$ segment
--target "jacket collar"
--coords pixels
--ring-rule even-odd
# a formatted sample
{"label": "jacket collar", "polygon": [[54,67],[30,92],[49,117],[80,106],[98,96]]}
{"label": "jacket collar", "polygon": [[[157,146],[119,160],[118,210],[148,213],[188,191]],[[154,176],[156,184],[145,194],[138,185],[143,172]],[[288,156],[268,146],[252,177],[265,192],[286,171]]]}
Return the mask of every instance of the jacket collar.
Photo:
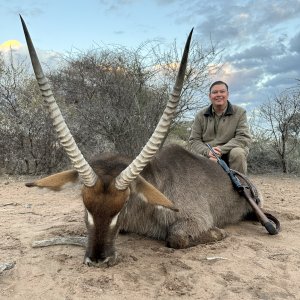
{"label": "jacket collar", "polygon": [[[227,108],[224,114],[225,116],[228,115],[232,115],[234,113],[232,105],[228,100],[228,103]],[[213,117],[213,109],[212,104],[211,104],[204,113],[205,116],[208,117]]]}

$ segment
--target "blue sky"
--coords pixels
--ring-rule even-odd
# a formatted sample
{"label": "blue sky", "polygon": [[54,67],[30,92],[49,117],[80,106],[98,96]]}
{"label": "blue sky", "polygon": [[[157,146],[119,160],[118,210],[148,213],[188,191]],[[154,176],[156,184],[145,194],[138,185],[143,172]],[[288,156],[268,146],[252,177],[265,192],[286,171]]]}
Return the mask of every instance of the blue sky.
{"label": "blue sky", "polygon": [[187,1],[179,0],[118,0],[114,1],[98,0],[0,0],[0,45],[9,40],[17,40],[24,45],[24,38],[18,14],[22,14],[26,22],[36,47],[41,52],[45,52],[44,57],[56,52],[61,53],[68,52],[75,48],[80,50],[89,49],[98,44],[118,44],[128,47],[137,47],[143,42],[154,39],[168,45],[176,40],[178,45],[183,45],[191,27],[195,28],[193,38],[199,40],[204,45],[208,45],[211,39],[219,49],[223,49],[222,62],[224,66],[222,71],[217,78],[228,82],[230,89],[230,101],[242,105],[250,111],[270,97],[286,88],[296,85],[296,78],[300,79],[300,0],[258,0],[254,1],[240,0],[212,0],[208,1],[192,0]]}

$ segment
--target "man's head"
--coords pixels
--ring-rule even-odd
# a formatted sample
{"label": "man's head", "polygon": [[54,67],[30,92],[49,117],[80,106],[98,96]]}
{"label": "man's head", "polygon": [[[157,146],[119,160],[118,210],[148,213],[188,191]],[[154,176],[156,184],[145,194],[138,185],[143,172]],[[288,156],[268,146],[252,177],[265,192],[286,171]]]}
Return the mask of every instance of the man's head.
{"label": "man's head", "polygon": [[211,101],[214,108],[215,109],[219,110],[223,110],[226,108],[229,95],[228,86],[225,82],[221,81],[217,81],[211,84],[209,91],[209,97]]}

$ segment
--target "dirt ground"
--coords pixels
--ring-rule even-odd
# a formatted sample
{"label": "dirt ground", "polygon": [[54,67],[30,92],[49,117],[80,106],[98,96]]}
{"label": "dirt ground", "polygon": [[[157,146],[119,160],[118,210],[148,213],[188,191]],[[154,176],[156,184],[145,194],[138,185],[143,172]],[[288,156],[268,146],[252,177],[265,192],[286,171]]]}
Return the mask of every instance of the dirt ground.
{"label": "dirt ground", "polygon": [[117,240],[119,264],[108,269],[89,267],[83,264],[84,248],[79,246],[62,245],[39,248],[32,248],[32,242],[57,236],[85,235],[85,227],[83,219],[83,205],[80,198],[80,190],[72,188],[56,193],[45,189],[29,189],[24,186],[25,182],[32,181],[28,178],[0,178],[0,222],[1,230],[0,259],[0,299],[159,299],[248,299],[300,299],[300,178],[264,175],[251,177],[264,193],[266,210],[271,211],[281,222],[282,230],[278,236],[270,236],[259,223],[251,221],[227,227],[228,237],[218,243],[198,246],[182,250],[174,250],[165,247],[164,243],[135,235],[120,235]]}

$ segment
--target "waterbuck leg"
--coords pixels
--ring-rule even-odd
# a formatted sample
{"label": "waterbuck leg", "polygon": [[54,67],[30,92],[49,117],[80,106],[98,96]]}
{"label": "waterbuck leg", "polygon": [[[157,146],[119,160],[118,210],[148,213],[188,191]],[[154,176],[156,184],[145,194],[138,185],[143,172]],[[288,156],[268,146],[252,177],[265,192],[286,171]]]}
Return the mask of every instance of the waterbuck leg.
{"label": "waterbuck leg", "polygon": [[221,229],[217,227],[213,227],[207,231],[200,234],[198,238],[198,243],[201,244],[213,243],[221,240],[227,237],[228,235],[224,229]]}
{"label": "waterbuck leg", "polygon": [[166,242],[167,246],[175,249],[186,248],[200,244],[212,243],[224,239],[228,234],[222,229],[215,227],[204,230],[199,229],[199,225],[196,221],[192,220],[179,220],[169,228],[168,237],[167,235]]}

